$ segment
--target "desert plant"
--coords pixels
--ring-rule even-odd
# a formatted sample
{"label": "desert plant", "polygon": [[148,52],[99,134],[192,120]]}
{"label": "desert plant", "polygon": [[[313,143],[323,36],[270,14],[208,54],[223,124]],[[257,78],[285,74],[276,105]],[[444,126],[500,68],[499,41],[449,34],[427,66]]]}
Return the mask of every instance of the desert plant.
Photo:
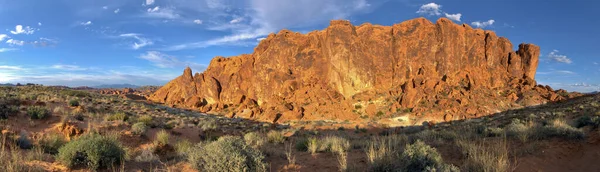
{"label": "desert plant", "polygon": [[441,156],[436,149],[431,147],[418,139],[415,143],[407,145],[404,150],[400,156],[400,158],[403,163],[403,171],[459,171],[458,168],[452,165],[444,163]]}
{"label": "desert plant", "polygon": [[44,107],[40,106],[31,106],[27,108],[27,113],[30,117],[32,119],[43,119],[49,116],[50,114],[49,110]]}
{"label": "desert plant", "polygon": [[308,144],[309,140],[307,138],[301,137],[303,138],[300,138],[296,140],[295,149],[298,151],[308,151]]}
{"label": "desert plant", "polygon": [[256,132],[250,132],[244,135],[244,137],[245,143],[250,146],[251,146],[256,149],[260,149],[266,142],[264,135]]}
{"label": "desert plant", "polygon": [[537,139],[545,139],[555,137],[567,139],[573,139],[577,140],[582,139],[584,138],[584,134],[582,130],[573,127],[566,123],[564,120],[560,119],[556,119],[552,121],[548,124],[549,125],[538,127],[535,131],[533,136]]}
{"label": "desert plant", "polygon": [[188,140],[181,140],[177,142],[174,147],[178,155],[182,157],[186,157],[192,149],[193,148],[193,144]]}
{"label": "desert plant", "polygon": [[319,148],[319,143],[317,138],[316,137],[312,137],[308,139],[307,144],[307,148],[309,152],[313,155],[315,155],[317,152]]}
{"label": "desert plant", "polygon": [[139,117],[137,121],[143,123],[147,126],[152,126],[153,124],[153,119],[152,117],[148,115],[143,115],[145,116]]}
{"label": "desert plant", "polygon": [[213,119],[209,119],[211,118],[204,120],[199,122],[198,125],[203,131],[212,131],[216,129],[217,129],[218,125],[217,127],[217,121]]}
{"label": "desert plant", "polygon": [[529,137],[530,137],[531,133],[531,125],[526,125],[518,120],[519,119],[514,119],[511,123],[504,128],[506,133],[507,137],[516,138],[522,141],[522,142],[526,142]]}
{"label": "desert plant", "polygon": [[319,151],[327,151],[335,153],[343,152],[347,151],[350,147],[350,142],[346,139],[342,137],[338,136],[328,136],[324,138],[323,138],[321,143],[319,147]]}
{"label": "desert plant", "polygon": [[0,104],[0,119],[6,119],[11,115],[18,112],[18,108],[17,106],[9,105]]}
{"label": "desert plant", "polygon": [[389,136],[379,137],[375,137],[370,140],[366,149],[367,158],[369,167],[369,171],[393,171],[401,168],[399,160],[401,151],[405,145],[408,139],[405,135],[391,135]]}
{"label": "desert plant", "polygon": [[156,145],[168,145],[169,141],[170,135],[166,130],[162,130],[160,131],[156,134],[155,141],[154,141]]}
{"label": "desert plant", "polygon": [[587,115],[579,117],[576,121],[576,127],[579,128],[586,126],[591,126],[595,128],[598,128],[600,125],[600,117],[596,116],[592,116]]}
{"label": "desert plant", "polygon": [[78,138],[66,144],[58,150],[57,160],[69,167],[73,167],[77,165],[82,165],[92,169],[97,169],[101,168],[112,167],[122,162],[125,158],[126,153],[120,142],[112,137],[102,135],[95,133],[89,133]]}
{"label": "desert plant", "polygon": [[56,133],[51,133],[47,135],[43,136],[39,142],[39,144],[46,153],[51,154],[57,154],[60,147],[62,147],[65,143],[66,145],[66,141],[63,135]]}
{"label": "desert plant", "polygon": [[77,99],[73,99],[69,101],[68,104],[69,106],[74,107],[81,105],[80,104],[78,100]]}
{"label": "desert plant", "polygon": [[285,137],[281,131],[272,130],[267,133],[267,140],[271,143],[275,143],[279,144],[284,143],[285,139]]}
{"label": "desert plant", "polygon": [[146,124],[142,122],[138,122],[138,123],[133,124],[131,127],[132,134],[133,133],[137,135],[142,135],[146,133],[144,132],[146,132],[148,128]]}
{"label": "desert plant", "polygon": [[464,163],[461,168],[465,171],[477,171],[496,172],[500,172],[509,171],[509,159],[508,148],[506,140],[498,143],[485,144],[481,143],[474,143],[464,140],[460,140],[462,141],[458,141],[458,145],[463,151],[466,157]]}
{"label": "desert plant", "polygon": [[16,141],[16,144],[22,149],[29,149],[33,147],[33,145],[31,141],[27,135],[26,133],[22,132],[19,136]]}
{"label": "desert plant", "polygon": [[156,147],[148,147],[143,149],[142,149],[139,155],[135,157],[135,159],[134,160],[138,162],[155,162],[160,160],[159,156],[155,154],[154,153],[155,150],[153,149]]}
{"label": "desert plant", "polygon": [[255,171],[262,172],[267,171],[267,165],[264,161],[264,155],[258,150],[253,148],[245,143],[241,138],[232,136],[224,136],[213,142],[207,143],[202,143],[196,146],[193,151],[190,151],[189,160],[193,167],[199,170],[204,171]]}
{"label": "desert plant", "polygon": [[128,118],[127,114],[120,112],[119,113],[115,113],[110,115],[106,117],[106,121],[126,121]]}

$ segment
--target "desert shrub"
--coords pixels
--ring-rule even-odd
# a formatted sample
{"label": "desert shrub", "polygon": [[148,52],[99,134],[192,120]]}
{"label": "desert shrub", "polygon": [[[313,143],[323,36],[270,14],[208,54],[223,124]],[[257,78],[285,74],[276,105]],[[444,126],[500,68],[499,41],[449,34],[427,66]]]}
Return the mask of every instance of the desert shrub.
{"label": "desert shrub", "polygon": [[132,133],[136,134],[137,135],[142,135],[147,131],[148,127],[145,123],[141,122],[140,122],[133,124],[131,127]]}
{"label": "desert shrub", "polygon": [[78,165],[82,165],[92,169],[95,169],[111,167],[120,163],[124,160],[126,153],[119,141],[111,137],[93,133],[90,133],[82,136],[68,143],[59,149],[57,157],[58,161],[69,167],[73,167]]}
{"label": "desert shrub", "polygon": [[584,134],[582,130],[573,127],[569,125],[563,120],[557,119],[558,120],[554,120],[547,125],[536,128],[533,138],[534,137],[537,139],[545,139],[554,137],[566,139],[576,139],[574,140],[582,139],[584,138]]}
{"label": "desert shrub", "polygon": [[307,148],[310,153],[314,155],[315,154],[316,154],[319,148],[319,143],[317,138],[313,137],[312,137],[308,139],[307,144]]}
{"label": "desert shrub", "polygon": [[414,143],[406,146],[404,150],[400,156],[400,159],[403,163],[403,171],[459,171],[457,167],[453,166],[454,165],[444,163],[441,156],[436,149],[431,147],[423,142],[419,140]]}
{"label": "desert shrub", "polygon": [[530,137],[531,131],[531,127],[523,123],[516,119],[504,128],[506,133],[507,137],[516,138],[524,142]]}
{"label": "desert shrub", "polygon": [[502,128],[496,127],[491,127],[480,125],[476,127],[476,130],[477,134],[478,134],[485,137],[496,137],[500,136],[504,134],[504,130]]}
{"label": "desert shrub", "polygon": [[168,145],[169,141],[170,135],[167,131],[163,130],[159,131],[156,135],[155,140],[155,144],[160,145]]}
{"label": "desert shrub", "polygon": [[198,124],[199,127],[204,131],[211,131],[216,130],[218,126],[217,125],[217,121],[213,119],[205,119],[207,120],[200,121]]}
{"label": "desert shrub", "polygon": [[155,162],[160,160],[159,156],[155,154],[154,153],[155,150],[154,147],[149,147],[142,149],[139,155],[137,156],[136,156],[134,160],[137,162]]}
{"label": "desert shrub", "polygon": [[461,167],[463,171],[475,171],[498,172],[502,172],[509,171],[509,158],[508,149],[506,141],[499,143],[492,143],[487,145],[474,143],[466,141],[459,141],[458,144],[466,158]]}
{"label": "desert shrub", "polygon": [[244,140],[247,145],[251,146],[256,149],[260,149],[266,142],[264,135],[256,132],[250,132],[244,135]]}
{"label": "desert shrub", "polygon": [[308,145],[309,139],[305,138],[299,138],[298,140],[297,138],[295,145],[295,149],[298,151],[308,151]]}
{"label": "desert shrub", "polygon": [[365,151],[367,155],[369,171],[393,171],[401,169],[399,160],[401,151],[405,146],[408,139],[405,135],[389,135],[391,136],[378,137],[374,137],[369,141]]}
{"label": "desert shrub", "polygon": [[350,147],[350,143],[347,139],[337,136],[328,136],[323,139],[319,147],[319,150],[322,151],[327,151],[335,153],[346,152]]}
{"label": "desert shrub", "polygon": [[74,107],[81,105],[80,104],[78,100],[74,99],[73,99],[69,101],[68,104],[69,106]]}
{"label": "desert shrub", "polygon": [[579,128],[587,126],[591,126],[595,128],[598,128],[600,125],[600,117],[596,116],[590,116],[586,115],[581,117],[576,120],[576,127]]}
{"label": "desert shrub", "polygon": [[61,93],[65,95],[77,97],[83,98],[81,97],[90,97],[90,93],[84,91],[72,90],[62,90]]}
{"label": "desert shrub", "polygon": [[50,115],[50,113],[48,109],[44,107],[40,106],[31,106],[27,108],[27,113],[30,117],[32,119],[43,119]]}
{"label": "desert shrub", "polygon": [[8,105],[0,104],[0,119],[7,119],[10,115],[18,112],[18,106]]}
{"label": "desert shrub", "polygon": [[148,115],[145,115],[143,116],[137,119],[139,120],[136,121],[143,123],[147,126],[152,126],[153,124],[153,119],[152,117]]}
{"label": "desert shrub", "polygon": [[115,113],[110,115],[106,117],[106,121],[126,121],[128,118],[127,114],[120,112],[119,113]]}
{"label": "desert shrub", "polygon": [[63,135],[56,133],[51,133],[47,135],[43,136],[39,142],[39,144],[46,153],[51,154],[57,154],[60,147],[62,147],[65,143],[66,145],[66,141]]}
{"label": "desert shrub", "polygon": [[195,169],[202,171],[256,171],[261,172],[267,171],[267,165],[264,161],[264,155],[258,150],[253,148],[245,143],[241,138],[232,136],[224,136],[213,142],[197,145],[192,152],[190,150],[189,161]]}
{"label": "desert shrub", "polygon": [[193,148],[193,144],[188,140],[180,140],[174,146],[176,151],[179,156],[186,157],[192,149]]}
{"label": "desert shrub", "polygon": [[285,139],[285,135],[284,137],[283,132],[279,131],[272,130],[267,133],[267,140],[271,143],[275,143],[279,144],[284,143]]}

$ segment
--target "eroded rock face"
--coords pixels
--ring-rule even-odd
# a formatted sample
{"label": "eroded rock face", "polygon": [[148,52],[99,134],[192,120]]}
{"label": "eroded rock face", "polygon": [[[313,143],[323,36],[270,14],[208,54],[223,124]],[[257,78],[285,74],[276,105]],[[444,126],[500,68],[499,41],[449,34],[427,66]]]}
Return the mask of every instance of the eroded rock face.
{"label": "eroded rock face", "polygon": [[[458,25],[445,18],[439,19],[435,24],[424,18],[418,18],[390,26],[366,24],[354,27],[349,21],[335,20],[324,30],[304,34],[283,30],[276,34],[271,34],[256,47],[254,53],[227,58],[215,57],[205,72],[193,75],[190,68],[185,69],[184,74],[170,82],[150,96],[150,100],[205,111],[218,111],[232,108],[231,116],[238,116],[266,121],[311,120],[331,119],[336,120],[353,120],[365,116],[410,112],[414,114],[427,115],[442,120],[451,120],[478,116],[517,106],[519,101],[527,100],[528,104],[565,99],[548,87],[536,86],[535,77],[540,48],[532,44],[520,44],[517,51],[513,51],[513,46],[508,39],[496,36],[495,32],[472,28],[466,24]],[[357,105],[369,106],[368,113]]]}

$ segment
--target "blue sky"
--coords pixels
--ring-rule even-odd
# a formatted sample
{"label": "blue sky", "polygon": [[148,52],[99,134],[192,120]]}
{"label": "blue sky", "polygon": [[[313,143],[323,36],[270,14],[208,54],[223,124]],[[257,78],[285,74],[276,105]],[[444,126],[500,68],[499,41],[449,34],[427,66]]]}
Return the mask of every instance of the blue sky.
{"label": "blue sky", "polygon": [[197,0],[0,0],[0,83],[32,82],[48,85],[64,85],[73,86],[127,83],[141,85],[160,85],[181,74],[184,67],[189,65],[196,72],[202,72],[214,56],[232,56],[252,52],[259,40],[272,32],[285,28],[300,32],[324,29],[331,19],[346,19],[357,25],[365,22],[388,25],[419,17],[425,17],[435,22],[439,17],[448,17],[456,22],[495,31],[499,36],[507,37],[516,46],[521,42],[533,43],[541,47],[541,59],[536,77],[537,82],[572,91],[600,91],[600,34],[597,30],[600,26],[596,11],[600,1],[581,0],[577,1],[547,0],[467,0],[463,1],[445,0],[432,1],[414,0]]}

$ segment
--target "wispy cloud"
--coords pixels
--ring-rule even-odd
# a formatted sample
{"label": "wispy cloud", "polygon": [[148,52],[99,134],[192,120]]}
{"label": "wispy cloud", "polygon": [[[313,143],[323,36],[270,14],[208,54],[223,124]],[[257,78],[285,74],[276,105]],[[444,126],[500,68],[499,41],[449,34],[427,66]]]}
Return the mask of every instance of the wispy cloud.
{"label": "wispy cloud", "polygon": [[4,34],[0,34],[0,41],[2,41],[8,38],[10,38],[8,35]]}
{"label": "wispy cloud", "polygon": [[0,70],[21,70],[23,69],[19,66],[12,66],[2,65],[1,67],[0,65]]}
{"label": "wispy cloud", "polygon": [[553,50],[546,56],[551,60],[557,62],[569,64],[573,63],[572,62],[572,60],[565,55],[557,54],[560,52],[557,50]]}
{"label": "wispy cloud", "polygon": [[441,12],[441,8],[442,6],[438,4],[434,3],[430,3],[422,5],[416,13],[423,15],[434,15],[438,16],[442,14]]}
{"label": "wispy cloud", "polygon": [[26,43],[23,41],[18,40],[10,39],[6,41],[6,43],[12,46],[15,45],[22,46]]}
{"label": "wispy cloud", "polygon": [[80,25],[85,26],[92,25],[93,24],[92,21],[88,21],[86,22],[81,22]]}
{"label": "wispy cloud", "polygon": [[146,0],[145,6],[146,5],[151,5],[155,3],[155,0]]}
{"label": "wispy cloud", "polygon": [[572,71],[566,70],[552,70],[548,71],[541,71],[537,72],[537,74],[544,75],[555,75],[559,74],[566,75],[576,75],[577,73]]}
{"label": "wispy cloud", "polygon": [[0,48],[0,53],[5,52],[18,50],[14,48]]}
{"label": "wispy cloud", "polygon": [[149,51],[144,54],[140,55],[139,58],[142,59],[146,60],[150,62],[155,66],[159,67],[160,68],[182,68],[186,66],[188,66],[192,68],[197,71],[205,70],[206,66],[206,65],[193,62],[185,61],[180,61],[177,57],[159,52],[157,51]]}
{"label": "wispy cloud", "polygon": [[492,26],[495,22],[495,20],[491,19],[490,20],[482,22],[480,21],[476,21],[471,23],[471,25],[472,25],[478,28],[484,28],[490,26]]}
{"label": "wispy cloud", "polygon": [[141,34],[133,33],[126,33],[128,34],[123,34],[119,35],[119,37],[128,38],[132,38],[136,40],[138,41],[133,43],[131,47],[136,50],[146,46],[152,45],[154,44],[153,41],[147,38],[142,37],[142,35]]}
{"label": "wispy cloud", "polygon": [[30,27],[31,26],[27,26],[23,27],[22,25],[16,25],[14,31],[10,31],[11,33],[16,35],[20,34],[24,34],[29,35],[34,33],[35,31],[36,30]]}
{"label": "wispy cloud", "polygon": [[79,66],[75,65],[68,65],[59,64],[51,66],[51,68],[60,70],[75,71],[80,71],[87,70],[87,68],[83,68]]}
{"label": "wispy cloud", "polygon": [[197,24],[201,24],[204,22],[202,20],[198,19],[194,20],[193,19],[193,23]]}
{"label": "wispy cloud", "polygon": [[144,16],[151,18],[166,19],[176,19],[180,18],[180,16],[174,8],[169,7],[165,8],[160,8],[159,6],[155,6],[157,7],[147,9],[147,12]]}
{"label": "wispy cloud", "polygon": [[116,15],[117,14],[120,12],[120,9],[117,9],[113,11]]}

